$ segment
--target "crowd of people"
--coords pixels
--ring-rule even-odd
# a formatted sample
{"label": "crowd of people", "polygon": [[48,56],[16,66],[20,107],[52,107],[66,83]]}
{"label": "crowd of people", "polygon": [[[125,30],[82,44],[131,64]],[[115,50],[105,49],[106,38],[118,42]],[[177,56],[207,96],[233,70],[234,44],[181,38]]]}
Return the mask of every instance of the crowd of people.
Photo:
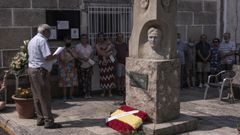
{"label": "crowd of people", "polygon": [[199,41],[194,41],[190,39],[186,42],[182,42],[180,33],[177,33],[177,53],[180,60],[181,66],[181,88],[188,87],[194,87],[198,85],[199,88],[202,88],[207,82],[207,78],[209,74],[216,74],[223,70],[232,70],[232,66],[236,63],[236,57],[238,54],[238,50],[237,50],[235,42],[231,41],[231,34],[227,32],[223,34],[223,38],[222,42],[219,38],[215,38],[211,40],[210,39],[211,43],[208,42],[207,35],[203,33],[200,37]]}
{"label": "crowd of people", "polygon": [[[91,90],[93,69],[93,65],[97,62],[99,67],[100,75],[100,85],[103,90],[102,96],[112,96],[112,90],[115,89],[119,90],[119,92],[124,93],[125,89],[124,85],[125,75],[125,60],[128,55],[128,45],[124,42],[124,38],[122,33],[118,33],[116,36],[116,41],[112,42],[104,33],[99,33],[97,37],[96,43],[94,49],[88,42],[88,35],[84,34],[80,35],[80,42],[76,45],[72,45],[71,39],[68,35],[64,36],[65,49],[58,54],[54,55],[50,52],[49,46],[47,41],[51,34],[50,30],[50,26],[46,24],[43,24],[38,27],[38,34],[33,37],[30,41],[28,45],[28,52],[29,56],[28,61],[28,73],[31,86],[31,89],[33,93],[34,104],[36,112],[37,120],[37,126],[43,126],[46,128],[59,128],[62,126],[59,124],[54,122],[53,116],[51,112],[51,103],[49,77],[49,73],[52,68],[53,61],[57,60],[59,68],[59,86],[63,91],[63,100],[73,99],[73,94],[74,90],[78,88],[81,93],[80,94],[85,98],[91,98]],[[94,61],[92,57],[97,54],[98,61]]]}
{"label": "crowd of people", "polygon": [[[73,91],[78,89],[79,95],[85,98],[92,98],[91,92],[93,69],[93,65],[98,62],[100,78],[100,86],[103,91],[101,96],[107,96],[112,97],[112,93],[113,89],[116,89],[118,93],[123,94],[125,90],[125,60],[128,55],[128,45],[124,41],[124,37],[122,33],[117,33],[115,42],[110,41],[107,36],[103,33],[99,33],[97,36],[96,43],[94,49],[88,42],[88,35],[84,34],[80,35],[80,42],[76,45],[72,45],[70,37],[66,36],[64,39],[65,45],[65,49],[60,53],[58,57],[59,75],[59,85],[63,90],[63,100],[65,101],[69,99],[73,99]],[[94,61],[94,55],[97,55],[99,61]],[[69,96],[66,94],[69,93]]]}

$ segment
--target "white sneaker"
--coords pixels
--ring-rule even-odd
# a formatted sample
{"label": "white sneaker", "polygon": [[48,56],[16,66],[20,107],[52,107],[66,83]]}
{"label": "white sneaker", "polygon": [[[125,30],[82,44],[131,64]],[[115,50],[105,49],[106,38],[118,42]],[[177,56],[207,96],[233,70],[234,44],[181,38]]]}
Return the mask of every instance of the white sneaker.
{"label": "white sneaker", "polygon": [[203,87],[203,84],[201,82],[198,87],[201,88]]}

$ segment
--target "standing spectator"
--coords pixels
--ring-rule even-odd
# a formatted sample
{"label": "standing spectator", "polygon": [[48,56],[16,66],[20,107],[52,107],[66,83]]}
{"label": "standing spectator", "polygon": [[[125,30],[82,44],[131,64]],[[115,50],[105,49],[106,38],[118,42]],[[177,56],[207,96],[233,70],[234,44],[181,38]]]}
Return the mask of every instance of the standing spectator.
{"label": "standing spectator", "polygon": [[93,50],[91,46],[91,45],[88,44],[88,36],[86,34],[82,34],[81,37],[81,43],[77,44],[76,46],[76,50],[79,58],[81,59],[81,63],[78,68],[79,70],[79,82],[82,84],[82,88],[84,92],[84,97],[87,98],[91,98],[91,91],[92,79],[93,69],[92,67],[94,63],[92,62],[94,62],[91,58],[93,55]]}
{"label": "standing spectator", "polygon": [[32,93],[33,91],[33,96],[34,104],[37,116],[37,126],[43,126],[44,124],[44,128],[60,128],[61,126],[60,124],[54,123],[54,119],[51,110],[51,100],[50,91],[51,93],[50,87],[49,72],[51,71],[52,67],[52,62],[49,62],[56,59],[57,59],[58,55],[52,55],[50,51],[49,46],[47,41],[51,34],[50,30],[50,26],[46,24],[41,24],[38,28],[38,34],[31,39],[28,45],[28,52],[29,56],[28,61],[28,68],[29,66],[28,72]]}
{"label": "standing spectator", "polygon": [[112,94],[112,89],[115,88],[115,84],[114,69],[114,64],[113,49],[113,44],[108,40],[104,34],[100,33],[99,35],[98,33],[98,40],[96,46],[96,48],[99,60],[100,76],[100,84],[101,88],[105,91],[101,94],[101,96],[105,96],[106,95],[106,91],[108,91],[108,94],[111,98]]}
{"label": "standing spectator", "polygon": [[0,81],[0,111],[4,109],[5,107],[4,94],[3,93],[6,87],[4,82],[2,81]]}
{"label": "standing spectator", "polygon": [[186,72],[185,65],[185,56],[186,46],[181,39],[181,37],[180,33],[177,33],[177,54],[180,60],[181,68],[181,72],[180,77],[181,75],[181,81],[180,79],[181,83],[181,88],[183,88],[185,84],[186,77],[185,76]]}
{"label": "standing spectator", "polygon": [[187,45],[186,54],[185,56],[186,60],[185,58],[186,64],[187,79],[187,83],[190,88],[191,87],[195,87],[196,75],[196,47],[194,41],[193,42],[191,38],[190,38]]}
{"label": "standing spectator", "polygon": [[117,39],[116,37],[115,48],[117,53],[116,54],[117,63],[116,68],[117,84],[118,91],[122,93],[125,93],[125,68],[126,58],[128,55],[128,47],[127,43],[124,42],[124,38],[122,33],[119,33],[116,35]]}
{"label": "standing spectator", "polygon": [[213,44],[211,48],[211,52],[210,63],[210,70],[211,74],[218,74],[216,73],[220,72],[221,68],[220,70],[221,63],[220,58],[220,54],[219,49],[220,39],[216,38],[214,38],[212,42]]}
{"label": "standing spectator", "polygon": [[73,99],[73,96],[74,88],[78,86],[78,82],[77,69],[75,64],[75,60],[74,60],[77,56],[75,51],[74,50],[71,46],[71,39],[69,36],[65,36],[67,37],[64,37],[65,45],[65,49],[60,53],[59,60],[59,72],[60,76],[59,81],[59,87],[62,87],[63,91],[63,96],[64,94],[63,100],[66,101],[67,99],[67,89],[70,89],[69,98],[69,99]]}
{"label": "standing spectator", "polygon": [[231,36],[230,33],[224,33],[223,36],[223,41],[221,43],[219,48],[221,57],[221,61],[222,69],[225,70],[232,70],[232,67],[235,61],[235,56],[236,46],[235,42],[231,41],[230,40]]}
{"label": "standing spectator", "polygon": [[204,34],[203,33],[200,37],[200,42],[196,44],[197,61],[197,69],[199,82],[199,86],[201,89],[206,82],[207,82],[207,78],[208,74],[210,71],[210,66],[209,59],[210,61],[211,51],[210,45],[211,44],[207,43],[207,36]]}

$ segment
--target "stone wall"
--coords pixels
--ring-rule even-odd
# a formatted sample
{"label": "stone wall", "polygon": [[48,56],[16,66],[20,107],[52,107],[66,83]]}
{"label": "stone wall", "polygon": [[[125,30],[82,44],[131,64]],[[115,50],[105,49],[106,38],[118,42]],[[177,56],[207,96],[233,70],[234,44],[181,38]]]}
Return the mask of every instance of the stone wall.
{"label": "stone wall", "polygon": [[205,34],[207,34],[209,40],[210,40],[218,35],[217,32],[218,24],[217,26],[218,14],[218,3],[221,1],[215,0],[178,0],[178,4],[177,21],[176,23],[178,32],[181,33],[182,37],[183,40],[186,41],[190,38],[194,40],[199,40],[199,36],[204,33]]}
{"label": "stone wall", "polygon": [[[36,28],[38,24],[45,23],[45,9],[68,10],[79,10],[84,9],[85,4],[98,3],[114,3],[116,4],[131,3],[131,0],[68,0],[12,0],[0,0],[0,36],[2,40],[0,40],[0,49],[3,48],[18,48],[22,44],[22,40],[31,38],[35,34]],[[217,23],[217,19],[218,13],[217,6],[220,1],[214,0],[178,0],[177,26],[178,31],[182,34],[183,39],[186,40],[189,38],[198,39],[200,34],[204,33],[208,35],[210,39],[218,35],[217,30],[218,28]],[[231,19],[228,23],[231,24]],[[86,27],[86,24],[80,24],[83,25]],[[234,4],[229,3],[230,6]],[[81,3],[84,1],[84,4]],[[229,10],[229,14],[231,13]]]}

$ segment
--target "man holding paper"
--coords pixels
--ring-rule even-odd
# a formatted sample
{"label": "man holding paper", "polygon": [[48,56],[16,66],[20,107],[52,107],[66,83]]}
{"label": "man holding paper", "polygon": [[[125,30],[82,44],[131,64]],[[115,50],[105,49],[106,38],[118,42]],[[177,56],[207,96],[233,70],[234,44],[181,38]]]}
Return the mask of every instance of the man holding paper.
{"label": "man holding paper", "polygon": [[58,54],[54,55],[51,54],[48,43],[47,41],[51,34],[50,30],[50,26],[46,24],[40,24],[38,28],[38,34],[31,39],[28,45],[28,52],[29,56],[28,63],[29,68],[28,71],[29,78],[31,85],[31,89],[33,94],[34,104],[37,116],[37,126],[43,126],[44,124],[44,128],[48,128],[52,129],[56,128],[60,128],[61,126],[60,124],[54,123],[54,119],[52,114],[51,111],[51,103],[49,77],[49,72],[51,71],[53,62],[58,56]]}

